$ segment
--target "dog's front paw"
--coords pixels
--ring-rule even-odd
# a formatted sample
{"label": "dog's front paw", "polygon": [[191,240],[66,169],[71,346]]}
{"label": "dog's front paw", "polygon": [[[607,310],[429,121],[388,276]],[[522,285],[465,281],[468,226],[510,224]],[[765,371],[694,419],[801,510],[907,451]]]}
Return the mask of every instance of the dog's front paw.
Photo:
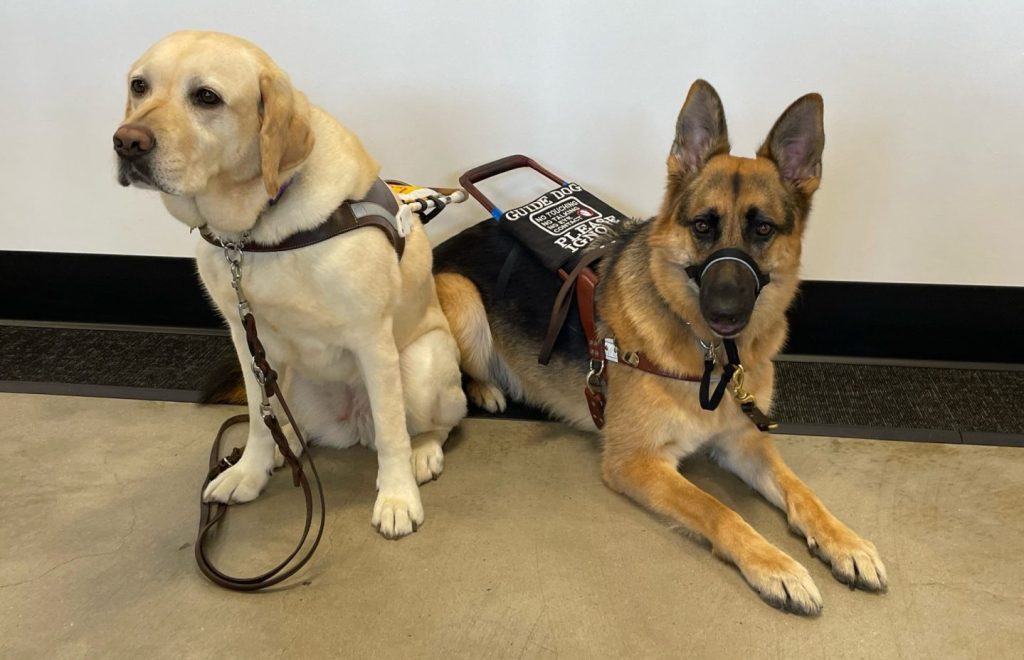
{"label": "dog's front paw", "polygon": [[442,473],[444,465],[444,453],[440,443],[433,439],[429,439],[414,447],[412,451],[412,468],[418,484],[422,484],[435,479]]}
{"label": "dog's front paw", "polygon": [[378,494],[374,507],[371,523],[385,538],[396,539],[414,532],[424,519],[424,514],[418,487],[413,483],[408,486],[396,488],[382,488]]}
{"label": "dog's front paw", "polygon": [[877,592],[886,590],[888,585],[885,567],[874,544],[860,537],[847,528],[843,527],[830,534],[807,535],[806,539],[810,550],[831,567],[833,575],[836,579],[854,589],[858,588]]}
{"label": "dog's front paw", "polygon": [[270,473],[269,469],[253,465],[243,459],[236,464],[227,469],[210,482],[204,491],[203,496],[204,502],[219,502],[227,504],[249,502],[258,496],[269,481]]}
{"label": "dog's front paw", "polygon": [[469,400],[477,406],[492,413],[499,413],[505,410],[507,405],[505,397],[501,390],[495,384],[473,380],[469,380],[466,384],[466,393]]}
{"label": "dog's front paw", "polygon": [[806,568],[774,546],[768,545],[756,553],[755,557],[737,565],[747,581],[767,604],[788,612],[813,616],[819,614],[824,604],[819,591]]}

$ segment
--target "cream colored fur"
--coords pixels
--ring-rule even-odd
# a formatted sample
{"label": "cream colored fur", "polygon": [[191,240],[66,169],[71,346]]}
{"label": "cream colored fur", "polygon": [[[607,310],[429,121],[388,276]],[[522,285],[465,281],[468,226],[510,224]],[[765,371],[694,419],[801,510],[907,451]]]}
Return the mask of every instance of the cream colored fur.
{"label": "cream colored fur", "polygon": [[[244,255],[242,282],[272,364],[281,373],[290,405],[305,433],[319,443],[340,447],[361,443],[375,447],[378,454],[378,494],[371,521],[388,538],[411,533],[425,519],[417,484],[438,477],[443,467],[442,443],[467,410],[460,384],[457,349],[437,299],[431,273],[431,248],[420,224],[415,222],[401,262],[383,232],[366,228],[312,246],[288,252]],[[187,32],[172,34],[152,47],[132,68],[128,79],[145,78],[148,94],[130,94],[125,122],[152,129],[157,143],[150,157],[151,180],[141,183],[159,189],[169,213],[190,227],[204,226],[229,241],[249,230],[254,241],[268,243],[317,225],[343,201],[364,195],[380,169],[356,137],[324,111],[309,104],[263,51],[242,39],[217,33]],[[232,503],[251,501],[265,488],[275,463],[275,445],[263,424],[252,424],[243,458],[208,485],[204,499]],[[251,371],[227,263],[221,249],[197,240],[197,262],[202,281],[228,323],[243,367],[250,415],[258,420],[259,390]],[[224,103],[217,107],[199,107],[192,98],[198,85],[219,93]],[[287,111],[276,133],[268,136],[267,115]],[[267,202],[288,180],[291,184],[275,206]]]}

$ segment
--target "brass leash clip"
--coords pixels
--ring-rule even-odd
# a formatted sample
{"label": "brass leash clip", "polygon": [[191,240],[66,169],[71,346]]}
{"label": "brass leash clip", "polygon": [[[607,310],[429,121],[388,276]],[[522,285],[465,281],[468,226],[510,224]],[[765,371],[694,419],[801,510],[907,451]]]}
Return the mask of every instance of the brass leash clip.
{"label": "brass leash clip", "polygon": [[733,396],[739,404],[754,402],[754,397],[744,389],[744,380],[745,374],[743,365],[737,365],[732,378],[732,386]]}
{"label": "brass leash clip", "polygon": [[774,419],[762,411],[756,404],[754,397],[744,387],[744,381],[745,373],[742,365],[737,365],[731,380],[732,394],[744,413],[759,430],[766,432],[776,429],[778,425]]}

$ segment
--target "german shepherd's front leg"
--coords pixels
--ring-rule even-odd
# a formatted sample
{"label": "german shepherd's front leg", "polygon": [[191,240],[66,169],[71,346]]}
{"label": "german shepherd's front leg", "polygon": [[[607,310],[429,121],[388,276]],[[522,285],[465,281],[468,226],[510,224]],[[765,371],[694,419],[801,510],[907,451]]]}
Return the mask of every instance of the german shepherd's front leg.
{"label": "german shepherd's front leg", "polygon": [[753,429],[743,435],[730,437],[717,442],[714,448],[714,456],[719,463],[739,476],[771,502],[786,512],[790,526],[805,537],[809,548],[832,568],[833,575],[841,582],[870,591],[884,591],[887,587],[886,570],[875,547],[871,542],[861,538],[833,515],[810,489],[789,468],[783,461],[770,437]]}
{"label": "german shepherd's front leg", "polygon": [[607,437],[602,467],[604,480],[613,489],[627,495],[656,513],[666,516],[708,540],[714,554],[735,564],[749,584],[769,604],[791,612],[814,615],[820,612],[822,605],[821,596],[806,568],[767,541],[736,513],[683,477],[669,458],[647,449],[636,449],[642,442],[617,442],[615,437]]}

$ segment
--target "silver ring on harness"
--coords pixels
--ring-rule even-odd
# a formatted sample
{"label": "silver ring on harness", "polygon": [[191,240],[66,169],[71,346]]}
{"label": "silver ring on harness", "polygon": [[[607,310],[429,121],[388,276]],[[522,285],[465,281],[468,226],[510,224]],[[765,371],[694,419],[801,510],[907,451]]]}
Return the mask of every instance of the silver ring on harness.
{"label": "silver ring on harness", "polygon": [[592,393],[598,393],[601,388],[601,377],[605,368],[606,362],[601,360],[590,359],[590,370],[586,379],[586,385],[588,390]]}

